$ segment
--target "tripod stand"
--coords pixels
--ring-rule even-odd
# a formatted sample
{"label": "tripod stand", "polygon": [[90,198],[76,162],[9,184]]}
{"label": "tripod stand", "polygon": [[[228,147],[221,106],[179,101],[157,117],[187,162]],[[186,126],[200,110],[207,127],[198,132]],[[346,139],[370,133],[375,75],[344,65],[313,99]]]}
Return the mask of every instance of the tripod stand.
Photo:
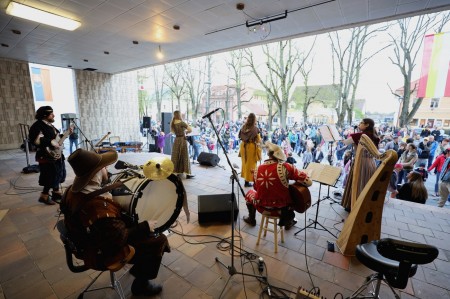
{"label": "tripod stand", "polygon": [[[83,137],[84,139],[83,141],[78,144],[83,144],[85,149],[87,150],[91,149],[95,151],[96,152],[95,148],[91,140],[89,140],[81,129],[76,122],[75,119],[70,119],[71,121],[75,126]],[[90,149],[89,147],[90,144]]]}
{"label": "tripod stand", "polygon": [[231,178],[231,195],[230,199],[231,211],[231,247],[231,265],[227,265],[221,261],[217,256],[214,260],[220,264],[228,270],[229,277],[219,298],[220,298],[228,283],[233,275],[238,274],[251,277],[260,278],[266,280],[266,277],[264,276],[241,272],[237,271],[234,265],[234,236],[235,224],[234,220],[235,208],[236,196],[234,190],[235,190],[234,183],[236,182],[243,196],[245,197],[245,193],[239,181],[237,172],[232,165],[231,162],[219,136],[218,132],[211,119],[211,114],[213,113],[209,113],[202,118],[207,117],[215,133],[218,138],[218,141],[223,151],[226,158],[227,162],[230,167],[232,172]]}
{"label": "tripod stand", "polygon": [[[330,185],[326,185],[328,186],[328,192],[326,197],[321,198],[321,190],[323,183],[320,183],[319,190],[318,201],[312,206],[316,205],[316,213],[315,218],[314,220],[310,219],[312,222],[305,227],[295,233],[294,235],[296,235],[306,229],[311,227],[315,229],[327,231],[329,233],[334,237],[336,238],[338,237],[334,234],[319,222],[317,221],[318,217],[320,202],[328,199],[333,200],[329,195]],[[319,227],[321,228],[317,228],[317,225],[321,226]]]}

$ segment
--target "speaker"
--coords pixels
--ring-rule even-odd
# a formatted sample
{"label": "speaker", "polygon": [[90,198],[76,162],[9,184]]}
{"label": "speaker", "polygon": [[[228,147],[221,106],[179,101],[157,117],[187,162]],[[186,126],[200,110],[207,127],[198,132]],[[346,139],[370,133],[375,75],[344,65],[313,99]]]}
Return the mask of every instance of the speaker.
{"label": "speaker", "polygon": [[217,166],[218,162],[219,164],[220,159],[218,156],[218,155],[211,153],[201,152],[198,157],[197,160],[199,163],[199,164],[209,166]]}
{"label": "speaker", "polygon": [[69,129],[71,121],[77,119],[77,115],[74,113],[63,113],[65,114],[61,114],[61,116],[62,130],[65,131]]}
{"label": "speaker", "polygon": [[147,128],[147,129],[151,128],[151,118],[147,116],[144,116],[143,119],[143,128]]}
{"label": "speaker", "polygon": [[[230,223],[232,210],[231,207],[231,194],[216,194],[212,195],[198,195],[198,218],[199,224],[203,224],[209,222],[217,222]],[[234,207],[234,221],[236,221],[239,213],[239,210],[237,206],[236,200],[233,201]]]}
{"label": "speaker", "polygon": [[172,118],[172,113],[168,112],[162,112],[161,123],[161,127],[162,131],[166,134],[169,134],[170,132],[170,125]]}
{"label": "speaker", "polygon": [[[172,118],[172,113],[168,112],[162,112],[161,119],[161,129],[166,135],[171,133],[170,132],[170,125]],[[172,151],[173,138],[171,137],[172,138],[168,138],[165,140],[165,144],[163,149],[163,153],[167,155],[171,155]]]}

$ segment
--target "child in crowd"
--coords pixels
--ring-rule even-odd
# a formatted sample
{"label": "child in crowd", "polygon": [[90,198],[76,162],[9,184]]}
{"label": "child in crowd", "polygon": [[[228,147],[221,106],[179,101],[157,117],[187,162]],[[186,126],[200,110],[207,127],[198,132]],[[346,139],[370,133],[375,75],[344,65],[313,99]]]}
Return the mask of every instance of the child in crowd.
{"label": "child in crowd", "polygon": [[303,163],[303,169],[306,169],[308,166],[313,160],[313,156],[311,152],[311,147],[307,147],[306,151],[304,152],[302,161]]}
{"label": "child in crowd", "polygon": [[420,163],[418,168],[414,169],[414,171],[419,172],[421,175],[424,182],[426,181],[428,177],[428,172],[426,168],[425,170],[425,163]]}
{"label": "child in crowd", "polygon": [[399,173],[403,168],[402,164],[398,163],[396,164],[395,164],[393,172],[388,186],[388,190],[391,194],[390,196],[391,198],[395,198],[395,196],[398,190],[397,185],[398,175]]}
{"label": "child in crowd", "polygon": [[290,164],[294,165],[298,162],[293,158],[292,153],[291,151],[288,155],[286,162]]}

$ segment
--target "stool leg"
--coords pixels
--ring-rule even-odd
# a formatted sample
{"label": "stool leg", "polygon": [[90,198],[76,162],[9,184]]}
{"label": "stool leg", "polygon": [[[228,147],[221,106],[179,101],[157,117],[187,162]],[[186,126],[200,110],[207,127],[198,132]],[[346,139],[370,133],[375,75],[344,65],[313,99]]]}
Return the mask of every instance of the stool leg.
{"label": "stool leg", "polygon": [[283,244],[284,242],[284,227],[280,227],[281,241]]}
{"label": "stool leg", "polygon": [[258,236],[257,240],[256,245],[259,245],[260,240],[262,231],[263,229],[265,219],[265,215],[262,215],[261,223],[260,226],[258,234]]}
{"label": "stool leg", "polygon": [[268,228],[269,220],[268,216],[266,216],[265,218],[264,231],[264,235],[262,236],[266,237]]}
{"label": "stool leg", "polygon": [[275,249],[275,253],[279,252],[278,251],[278,236],[277,223],[276,219],[271,219],[273,220],[273,224],[274,228],[273,229],[274,235]]}

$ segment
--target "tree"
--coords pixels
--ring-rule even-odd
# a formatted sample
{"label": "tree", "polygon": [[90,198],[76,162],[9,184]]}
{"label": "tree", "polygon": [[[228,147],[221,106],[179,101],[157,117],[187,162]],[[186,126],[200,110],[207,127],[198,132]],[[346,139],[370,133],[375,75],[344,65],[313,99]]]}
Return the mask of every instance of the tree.
{"label": "tree", "polygon": [[[388,45],[376,50],[367,56],[363,55],[367,43],[380,32],[386,30],[388,26],[377,27],[364,26],[352,28],[347,30],[336,31],[328,34],[331,46],[333,62],[333,85],[337,88],[339,95],[337,100],[336,111],[338,119],[338,125],[343,126],[346,115],[349,123],[351,123],[356,95],[356,91],[358,86],[360,72],[364,65],[374,56],[389,46]],[[337,63],[337,70],[339,83],[336,85],[336,61]]]}
{"label": "tree", "polygon": [[417,86],[412,86],[412,73],[416,65],[416,61],[424,35],[432,28],[435,27],[440,31],[449,20],[450,13],[443,14],[439,13],[437,14],[423,15],[412,18],[399,19],[394,22],[399,31],[399,36],[390,33],[391,43],[394,53],[393,57],[389,57],[391,62],[398,67],[403,77],[403,95],[398,95],[391,91],[395,95],[397,96],[400,102],[401,108],[399,115],[399,126],[403,127],[408,125],[423,101],[423,98],[417,98],[411,104],[411,96],[416,90]]}
{"label": "tree", "polygon": [[137,78],[138,84],[140,88],[138,90],[138,96],[139,114],[139,118],[142,119],[144,115],[145,116],[149,115],[149,110],[151,105],[150,103],[150,99],[147,89],[146,91],[146,86],[148,79],[148,71],[147,69],[137,70]]}
{"label": "tree", "polygon": [[299,56],[297,49],[292,46],[292,40],[287,40],[268,45],[262,45],[261,47],[265,57],[265,65],[268,76],[268,81],[264,80],[261,75],[262,71],[255,63],[253,57],[253,52],[249,49],[245,49],[245,58],[253,73],[264,88],[268,95],[267,98],[271,105],[274,101],[279,111],[281,128],[286,126],[287,110],[289,104],[291,91],[295,78],[299,71],[300,67],[298,62]]}
{"label": "tree", "polygon": [[[231,70],[231,76],[228,78],[235,82],[233,86],[227,85],[231,88],[234,88],[236,96],[237,102],[237,109],[238,119],[242,119],[242,103],[241,99],[243,95],[242,91],[246,88],[242,86],[242,76],[243,64],[244,52],[243,48],[238,50],[230,52],[230,60],[226,62],[230,73]],[[228,93],[228,88],[227,91]]]}
{"label": "tree", "polygon": [[[169,89],[172,95],[177,101],[177,105],[179,110],[181,107],[181,99],[186,93],[186,85],[182,75],[186,68],[186,64],[183,60],[169,65],[165,65],[165,72],[167,76],[168,80],[164,83]],[[172,110],[174,110],[173,108],[172,106]]]}
{"label": "tree", "polygon": [[153,98],[155,100],[157,107],[156,121],[161,121],[161,108],[163,97],[166,92],[164,89],[164,83],[165,79],[164,76],[165,74],[163,66],[156,66],[151,68],[152,72],[152,79],[154,90]]}
{"label": "tree", "polygon": [[201,100],[205,92],[205,88],[206,80],[206,75],[205,71],[207,67],[207,63],[205,59],[199,58],[197,59],[192,59],[187,61],[187,65],[183,74],[183,78],[186,88],[187,94],[191,104],[192,120],[196,120],[198,117]]}

